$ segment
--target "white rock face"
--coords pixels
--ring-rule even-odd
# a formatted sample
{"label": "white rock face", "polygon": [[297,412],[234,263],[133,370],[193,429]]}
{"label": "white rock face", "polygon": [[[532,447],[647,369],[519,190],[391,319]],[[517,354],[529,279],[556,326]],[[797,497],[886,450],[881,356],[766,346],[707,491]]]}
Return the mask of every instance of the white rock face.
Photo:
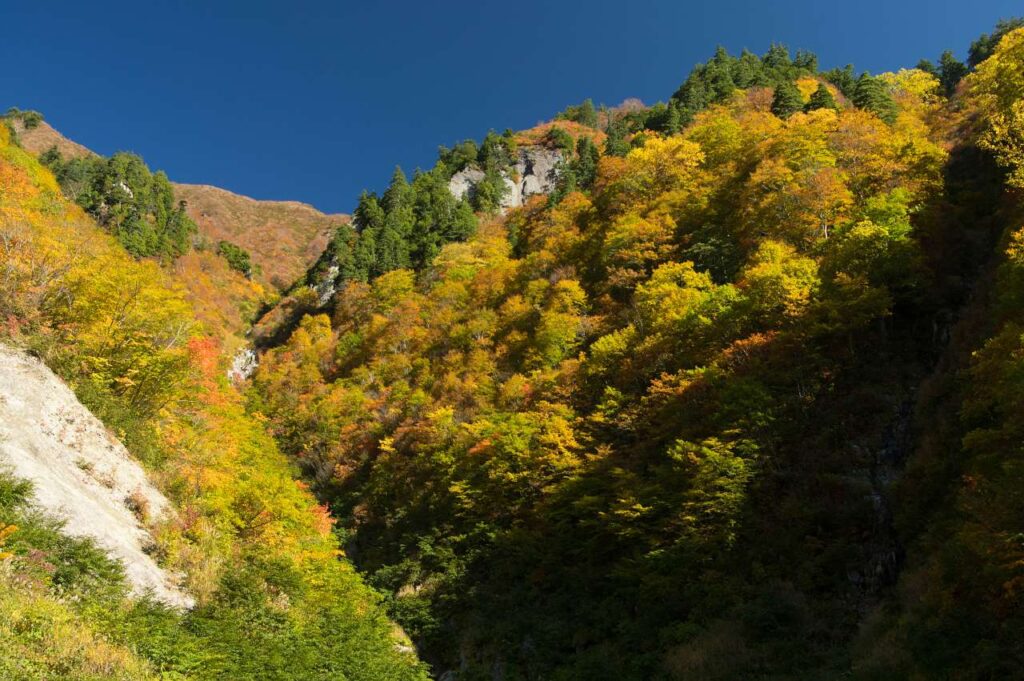
{"label": "white rock face", "polygon": [[[560,151],[537,146],[519,148],[519,157],[512,170],[512,176],[506,175],[505,179],[508,190],[501,203],[502,211],[515,207],[522,206],[529,197],[539,194],[549,194],[555,187],[558,175],[558,165],[564,157]],[[469,167],[454,174],[449,183],[449,189],[456,198],[462,198],[473,191],[474,187],[484,178],[484,172],[477,168]]]}
{"label": "white rock face", "polygon": [[472,191],[472,190],[485,176],[484,172],[475,167],[467,167],[453,175],[449,183],[449,190],[457,199],[461,199]]}
{"label": "white rock face", "polygon": [[35,502],[41,509],[66,521],[65,530],[69,535],[90,537],[113,557],[122,561],[134,595],[151,591],[154,597],[176,608],[190,608],[194,600],[176,586],[176,581],[142,549],[154,541],[129,506],[145,507],[151,519],[172,512],[169,502],[148,480],[144,471],[128,452],[78,400],[68,386],[39,361],[9,347],[0,344],[0,465],[18,477],[33,482]]}
{"label": "white rock face", "polygon": [[[232,364],[227,373],[229,380],[236,382],[242,382],[251,377],[258,367],[258,357],[256,353],[252,348],[247,347],[239,350],[234,356],[232,360]],[[321,304],[327,301],[322,300]]]}
{"label": "white rock face", "polygon": [[549,194],[554,190],[558,177],[558,165],[564,158],[560,151],[548,149],[544,147],[526,147],[520,150],[520,157],[515,166],[515,172],[520,181],[512,183],[513,191],[507,195],[502,207],[514,207],[523,205],[529,197],[540,194]]}

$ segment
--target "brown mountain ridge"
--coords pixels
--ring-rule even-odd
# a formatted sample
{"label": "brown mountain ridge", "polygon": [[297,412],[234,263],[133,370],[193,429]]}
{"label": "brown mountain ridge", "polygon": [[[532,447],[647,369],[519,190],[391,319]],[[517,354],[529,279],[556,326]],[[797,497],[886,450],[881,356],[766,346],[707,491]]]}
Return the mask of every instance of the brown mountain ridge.
{"label": "brown mountain ridge", "polygon": [[[296,201],[263,200],[255,199],[213,186],[172,182],[177,197],[186,202],[188,215],[198,224],[200,235],[213,245],[222,240],[227,240],[247,250],[262,272],[254,278],[269,289],[285,290],[313,264],[326,246],[334,229],[349,220],[349,216],[342,214],[326,214],[307,204]],[[11,122],[23,148],[37,156],[54,146],[66,158],[76,158],[95,154],[90,149],[67,138],[45,121],[27,129],[20,118],[14,117]]]}

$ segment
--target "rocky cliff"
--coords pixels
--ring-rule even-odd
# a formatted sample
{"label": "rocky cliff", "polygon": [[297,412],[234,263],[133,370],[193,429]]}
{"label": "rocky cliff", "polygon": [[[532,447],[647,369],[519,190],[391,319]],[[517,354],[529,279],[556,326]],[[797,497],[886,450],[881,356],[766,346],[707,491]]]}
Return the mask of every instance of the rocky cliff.
{"label": "rocky cliff", "polygon": [[135,595],[150,592],[155,598],[175,607],[189,607],[193,600],[176,586],[174,577],[159,567],[146,551],[155,541],[146,526],[172,510],[168,501],[150,482],[143,470],[127,451],[79,401],[69,387],[39,361],[15,349],[0,344],[0,466],[31,482],[37,506],[64,521],[67,534],[90,538],[125,566],[126,575]]}
{"label": "rocky cliff", "polygon": [[[507,191],[501,202],[501,206],[503,210],[523,205],[530,196],[550,193],[555,187],[559,164],[563,159],[562,152],[541,146],[526,146],[519,149],[517,162],[505,176]],[[484,177],[483,171],[475,167],[467,167],[453,175],[449,183],[449,189],[453,195],[460,199],[467,195],[471,196],[476,186]]]}

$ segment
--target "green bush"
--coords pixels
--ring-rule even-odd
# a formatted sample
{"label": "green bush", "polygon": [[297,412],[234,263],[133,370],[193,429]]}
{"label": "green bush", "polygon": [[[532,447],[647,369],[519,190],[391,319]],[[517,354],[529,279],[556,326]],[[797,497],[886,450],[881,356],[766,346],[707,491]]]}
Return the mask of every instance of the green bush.
{"label": "green bush", "polygon": [[227,241],[222,240],[218,244],[217,249],[217,253],[226,260],[231,268],[249,278],[258,273],[258,267],[252,263],[250,254],[244,249]]}

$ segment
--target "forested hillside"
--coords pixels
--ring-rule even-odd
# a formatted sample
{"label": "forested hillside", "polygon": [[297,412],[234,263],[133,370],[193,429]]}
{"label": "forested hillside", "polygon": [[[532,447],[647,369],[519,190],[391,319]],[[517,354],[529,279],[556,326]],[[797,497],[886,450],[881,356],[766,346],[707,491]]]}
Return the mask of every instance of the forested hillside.
{"label": "forested hillside", "polygon": [[434,668],[466,679],[1011,678],[1021,672],[1019,511],[1013,501],[1020,433],[1012,429],[1020,335],[1014,320],[1017,199],[1024,35],[1012,21],[972,46],[970,68],[947,53],[937,62],[876,76],[846,68],[820,72],[815,55],[774,46],[764,55],[718,53],[694,70],[665,105],[606,110],[587,102],[559,116],[592,133],[567,139],[555,129],[536,141],[566,150],[558,189],[502,216],[480,203],[474,236],[441,237],[439,253],[419,245],[441,221],[419,197],[455,157],[493,167],[514,151],[515,136],[489,136],[490,151],[443,150],[438,166],[409,185],[399,173],[381,200],[363,196],[351,231],[335,239],[333,262],[343,274],[335,294],[308,289],[288,338],[265,353],[250,390],[251,407],[267,416],[280,447],[295,458],[343,525],[349,551]]}
{"label": "forested hillside", "polygon": [[263,309],[276,301],[280,293],[290,288],[319,257],[334,230],[349,219],[343,215],[326,215],[308,205],[293,201],[259,201],[215,187],[171,182],[163,172],[154,173],[136,154],[118,152],[108,160],[64,136],[43,120],[42,113],[12,108],[5,117],[20,146],[39,157],[56,175],[64,194],[91,213],[98,222],[117,235],[128,250],[136,254],[158,258],[173,269],[206,332],[220,339],[230,353],[242,346],[249,327]]}
{"label": "forested hillside", "polygon": [[[125,500],[157,539],[147,550],[166,571],[182,574],[182,589],[196,600],[196,607],[181,613],[150,599],[129,599],[122,567],[90,542],[68,537],[43,509],[32,509],[29,486],[0,469],[0,593],[0,676],[6,679],[366,679],[421,679],[425,674],[378,606],[378,600],[340,556],[330,517],[299,481],[258,419],[247,413],[240,395],[225,381],[217,340],[204,334],[173,272],[148,259],[137,259],[121,244],[177,244],[159,228],[161,214],[172,224],[189,224],[159,211],[167,202],[153,201],[157,216],[123,210],[124,220],[102,230],[84,211],[63,197],[55,176],[12,141],[8,128],[0,126],[0,339],[38,354],[74,388],[79,397],[127,446],[177,508],[171,516],[150,517],[144,502]],[[126,159],[146,187],[147,170]],[[155,241],[131,238],[154,227]],[[165,196],[158,176],[152,196]]]}
{"label": "forested hillside", "polygon": [[[167,177],[132,154],[93,156],[46,127],[37,160],[16,138],[45,124],[39,112],[12,110],[0,130],[0,341],[40,356],[140,461],[176,511],[158,519],[131,507],[155,539],[151,556],[197,604],[181,611],[130,594],[121,565],[32,506],[29,487],[0,469],[0,676],[15,678],[590,680],[1024,679],[1024,419],[1024,20],[1007,20],[973,42],[963,63],[950,51],[888,74],[819,66],[817,55],[774,44],[762,55],[718,49],[659,104],[572,105],[537,127],[442,146],[433,167],[407,174],[397,167],[386,190],[360,195],[351,219],[327,234],[319,213],[275,243],[245,229],[206,239]],[[227,381],[226,366],[245,337],[260,363],[243,386]],[[200,190],[211,220],[249,204]]]}

